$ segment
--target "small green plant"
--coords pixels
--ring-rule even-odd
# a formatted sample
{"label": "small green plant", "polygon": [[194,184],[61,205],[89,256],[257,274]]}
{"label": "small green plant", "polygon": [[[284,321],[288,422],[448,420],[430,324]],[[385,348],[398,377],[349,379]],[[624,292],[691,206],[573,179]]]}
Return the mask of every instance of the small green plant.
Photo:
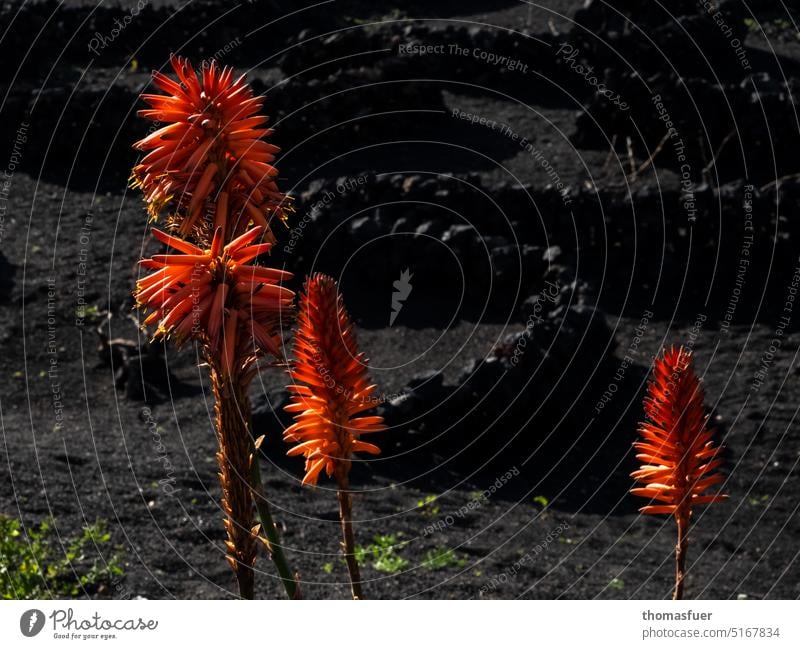
{"label": "small green plant", "polygon": [[743,22],[746,28],[750,34],[758,34],[762,32],[769,38],[775,39],[776,38],[783,41],[799,38],[798,32],[794,29],[792,22],[785,18],[779,17],[759,20],[752,18],[745,18]]}
{"label": "small green plant", "polygon": [[624,587],[624,581],[621,579],[615,577],[609,582],[608,587],[617,590],[622,590]]}
{"label": "small green plant", "polygon": [[328,563],[323,564],[322,569],[324,573],[331,575],[334,569],[334,564],[330,562],[326,562]]}
{"label": "small green plant", "polygon": [[57,538],[54,520],[50,519],[41,522],[38,527],[24,529],[20,520],[0,515],[0,598],[5,599],[43,599],[53,597],[75,597],[84,592],[95,592],[102,584],[109,584],[123,575],[120,553],[115,552],[103,560],[104,550],[110,543],[111,539],[106,522],[98,519],[94,524],[85,527],[79,536]]}
{"label": "small green plant", "polygon": [[439,506],[435,504],[438,496],[432,495],[428,495],[417,501],[416,506],[424,516],[432,517],[438,515],[440,511]]}
{"label": "small green plant", "polygon": [[463,567],[467,561],[464,558],[460,557],[450,548],[435,548],[430,550],[426,553],[423,565],[430,570],[435,571],[455,567]]}
{"label": "small green plant", "polygon": [[549,502],[548,498],[543,495],[538,495],[533,498],[533,502],[539,505],[543,508],[545,508],[548,506]]}
{"label": "small green plant", "polygon": [[398,553],[399,548],[405,543],[398,541],[397,536],[390,534],[388,535],[377,535],[373,537],[373,543],[368,546],[356,546],[354,555],[359,563],[370,563],[375,570],[392,574],[399,572],[408,567],[409,562]]}
{"label": "small green plant", "polygon": [[101,316],[101,311],[97,305],[87,305],[85,306],[80,306],[75,309],[75,316],[80,319],[86,319],[92,321],[99,320]]}

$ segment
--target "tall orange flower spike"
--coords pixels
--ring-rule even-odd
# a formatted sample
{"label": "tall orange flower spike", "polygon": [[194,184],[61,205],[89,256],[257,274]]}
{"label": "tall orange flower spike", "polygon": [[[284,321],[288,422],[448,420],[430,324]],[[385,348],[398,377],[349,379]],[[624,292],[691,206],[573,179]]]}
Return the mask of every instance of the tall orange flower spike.
{"label": "tall orange flower spike", "polygon": [[319,474],[324,470],[329,477],[338,471],[346,474],[350,467],[350,458],[353,452],[380,453],[376,446],[360,440],[360,435],[386,429],[380,416],[356,416],[377,405],[371,396],[378,387],[369,382],[364,354],[358,351],[354,331],[336,283],[332,278],[318,273],[307,279],[301,298],[294,342],[294,361],[290,373],[293,383],[288,389],[292,394],[292,402],[285,410],[295,414],[295,423],[284,432],[286,442],[300,442],[288,454],[306,456],[306,473],[302,484],[316,484]]}
{"label": "tall orange flower spike", "polygon": [[[153,81],[166,95],[143,94],[150,108],[139,112],[139,116],[166,124],[134,146],[147,153],[132,172],[133,185],[142,189],[152,219],[168,209],[167,227],[171,233],[153,230],[156,239],[174,250],[139,262],[152,273],[138,280],[135,294],[138,306],[150,311],[143,324],[157,324],[156,337],[198,341],[209,368],[219,449],[217,456],[225,520],[227,559],[236,576],[241,597],[254,598],[255,564],[260,539],[265,544],[290,598],[299,597],[298,584],[286,561],[262,486],[257,452],[260,441],[252,442],[248,388],[259,368],[255,361],[264,354],[282,358],[281,321],[294,314],[294,293],[280,285],[292,274],[252,263],[258,256],[269,252],[275,240],[269,226],[272,218],[285,218],[286,197],[279,192],[274,179],[278,172],[271,164],[279,148],[261,139],[272,132],[264,127],[267,118],[259,115],[264,98],[255,97],[243,77],[234,81],[232,68],[218,68],[215,62],[202,65],[199,75],[185,59],[173,56],[170,60],[178,81],[156,72]],[[254,508],[260,521],[255,523]]]}
{"label": "tall orange flower spike", "polygon": [[153,83],[167,95],[145,94],[141,97],[152,107],[138,112],[139,116],[168,124],[134,144],[137,149],[149,152],[133,170],[133,185],[141,187],[151,216],[155,219],[164,208],[172,207],[171,221],[184,236],[223,229],[226,241],[244,232],[250,224],[265,227],[267,240],[273,240],[269,225],[274,215],[284,221],[288,203],[286,196],[280,192],[274,179],[279,172],[272,164],[279,147],[262,140],[273,132],[263,126],[269,118],[258,114],[265,99],[254,95],[243,76],[234,80],[232,67],[219,68],[214,61],[203,64],[199,76],[186,59],[172,55],[170,60],[178,82],[157,71],[153,73]]}
{"label": "tall orange flower spike", "polygon": [[262,351],[280,357],[279,317],[292,309],[294,293],[279,283],[292,277],[290,273],[276,269],[248,264],[258,256],[271,250],[271,243],[255,243],[263,233],[263,225],[251,229],[224,246],[222,229],[218,227],[209,249],[203,249],[154,228],[153,234],[156,239],[175,249],[177,253],[155,255],[140,262],[142,266],[156,271],[137,281],[136,303],[151,310],[143,325],[158,324],[157,336],[171,336],[179,344],[190,338],[198,339],[208,345],[210,358],[220,359],[225,375],[234,375],[236,360],[248,358],[248,352]]}
{"label": "tall orange flower spike", "polygon": [[718,456],[720,449],[713,443],[713,430],[708,427],[708,417],[704,412],[704,393],[700,382],[694,371],[691,351],[681,347],[677,349],[672,347],[656,360],[652,379],[644,403],[647,421],[641,424],[639,429],[642,439],[633,444],[639,453],[635,457],[644,463],[640,469],[630,475],[645,486],[630,489],[632,494],[648,498],[659,503],[643,506],[640,511],[646,514],[673,514],[678,528],[678,542],[676,546],[676,580],[674,599],[682,599],[686,550],[688,543],[688,531],[694,506],[724,500],[728,495],[706,493],[708,489],[723,481],[724,476],[717,471],[723,462]]}
{"label": "tall orange flower spike", "polygon": [[352,325],[335,281],[324,274],[314,274],[306,281],[301,298],[294,342],[294,358],[290,373],[293,384],[288,388],[292,396],[286,411],[294,413],[295,423],[284,432],[285,441],[299,443],[287,453],[306,456],[304,484],[316,484],[321,471],[336,478],[345,558],[348,566],[354,599],[361,599],[361,580],[354,554],[354,542],[351,518],[352,503],[349,488],[349,475],[352,453],[357,452],[379,454],[379,447],[360,439],[361,435],[385,430],[382,416],[361,416],[376,405],[372,396],[377,387],[368,380],[365,356],[358,350]]}

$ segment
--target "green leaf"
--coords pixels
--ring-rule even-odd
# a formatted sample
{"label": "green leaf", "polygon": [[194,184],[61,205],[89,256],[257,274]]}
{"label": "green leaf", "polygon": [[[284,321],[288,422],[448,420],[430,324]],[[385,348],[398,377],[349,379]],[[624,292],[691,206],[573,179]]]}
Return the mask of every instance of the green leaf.
{"label": "green leaf", "polygon": [[102,559],[109,554],[105,549],[111,539],[106,522],[101,519],[84,529],[75,537],[64,536],[59,540],[54,533],[56,526],[54,519],[45,519],[37,526],[30,526],[23,531],[21,521],[0,515],[0,555],[2,559],[0,572],[4,577],[0,582],[0,599],[39,599],[52,596],[59,597],[73,597],[82,594],[82,588],[93,590],[103,583],[110,583],[112,576],[119,578],[124,574],[119,553],[113,554],[107,562]]}

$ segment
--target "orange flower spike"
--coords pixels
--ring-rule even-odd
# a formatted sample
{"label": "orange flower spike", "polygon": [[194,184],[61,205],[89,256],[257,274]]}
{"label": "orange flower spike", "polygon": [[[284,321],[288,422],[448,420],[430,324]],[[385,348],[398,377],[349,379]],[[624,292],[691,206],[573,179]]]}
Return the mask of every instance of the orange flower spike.
{"label": "orange flower spike", "polygon": [[[244,77],[234,80],[232,68],[219,68],[215,62],[203,65],[199,74],[183,57],[170,57],[177,81],[157,71],[153,75],[154,86],[166,94],[146,94],[141,97],[150,107],[138,115],[159,123],[160,128],[133,145],[144,154],[132,173],[132,185],[141,188],[149,214],[154,219],[168,209],[168,226],[173,235],[154,229],[154,238],[172,249],[139,262],[150,274],[138,280],[135,293],[137,305],[150,311],[143,324],[157,324],[157,337],[197,341],[209,366],[219,444],[218,457],[229,562],[235,572],[241,597],[253,599],[257,539],[262,532],[270,541],[270,553],[290,598],[300,596],[295,577],[286,563],[266,501],[253,496],[261,490],[258,462],[247,424],[249,409],[247,388],[259,369],[256,359],[266,354],[282,358],[282,323],[294,310],[294,294],[279,284],[292,276],[290,272],[253,265],[258,256],[269,253],[276,240],[269,227],[273,216],[283,220],[291,204],[275,185],[276,169],[271,164],[279,148],[261,140],[273,131],[264,127],[268,117],[258,115],[264,100],[254,96]],[[261,525],[253,525],[253,505],[258,509]]]}
{"label": "orange flower spike", "polygon": [[364,356],[358,352],[353,328],[334,279],[321,274],[315,274],[306,281],[300,304],[294,344],[294,361],[289,373],[294,383],[287,388],[292,394],[291,403],[284,409],[294,414],[295,423],[284,432],[286,442],[300,442],[288,454],[306,456],[305,484],[315,484],[323,469],[329,477],[335,473],[346,475],[349,470],[352,452],[379,453],[378,447],[360,440],[360,435],[385,430],[382,417],[356,417],[352,416],[375,406],[371,396],[377,387],[369,382]]}
{"label": "orange flower spike", "polygon": [[682,347],[676,349],[672,347],[657,359],[644,403],[647,420],[640,425],[641,440],[634,443],[637,459],[643,462],[641,468],[630,475],[643,486],[631,489],[632,494],[650,499],[656,503],[643,506],[640,511],[646,514],[674,514],[678,527],[677,561],[675,599],[682,599],[683,583],[683,566],[687,544],[687,532],[691,521],[693,506],[721,501],[728,497],[724,494],[707,494],[707,490],[725,479],[718,471],[723,461],[718,457],[721,448],[714,445],[713,430],[708,427],[708,417],[704,411],[704,393],[701,384],[692,367],[692,352]]}
{"label": "orange flower spike", "polygon": [[136,143],[135,148],[148,153],[133,170],[133,185],[142,187],[151,217],[156,218],[165,207],[172,207],[179,232],[189,236],[198,226],[224,227],[227,239],[246,231],[249,223],[265,226],[267,241],[272,239],[269,224],[273,215],[285,221],[285,212],[290,209],[286,196],[279,191],[274,179],[278,172],[271,164],[280,148],[261,139],[271,133],[271,129],[262,128],[269,118],[257,114],[263,104],[263,98],[255,97],[243,77],[234,80],[232,68],[227,67],[220,69],[214,61],[203,64],[200,79],[186,59],[172,55],[170,61],[179,82],[159,72],[153,72],[153,85],[168,94],[144,94],[141,98],[151,106],[138,114],[153,121],[169,123]]}
{"label": "orange flower spike", "polygon": [[331,277],[316,273],[307,279],[301,297],[294,343],[294,360],[289,371],[293,384],[288,387],[292,402],[284,409],[294,414],[295,423],[284,431],[284,441],[298,443],[287,455],[303,455],[306,459],[303,484],[316,484],[322,471],[336,479],[344,558],[348,568],[353,599],[362,599],[361,576],[356,556],[352,517],[352,494],[349,487],[349,474],[353,452],[380,454],[380,448],[360,439],[361,435],[384,430],[383,418],[376,416],[360,417],[354,416],[376,405],[371,396],[377,387],[369,382],[364,355],[358,352],[354,331],[336,283]]}
{"label": "orange flower spike", "polygon": [[269,251],[271,244],[251,244],[263,234],[263,229],[257,226],[223,247],[222,229],[216,231],[210,247],[204,250],[158,230],[152,230],[156,239],[175,248],[177,253],[154,255],[141,264],[156,271],[138,281],[136,293],[137,304],[152,310],[144,324],[158,323],[157,336],[174,336],[179,344],[189,338],[202,339],[219,352],[218,358],[223,359],[225,368],[231,368],[240,342],[249,342],[250,349],[258,349],[274,355],[277,347],[268,327],[260,323],[257,331],[249,319],[251,313],[278,318],[280,314],[292,310],[294,293],[278,284],[292,277],[288,272],[246,264],[260,254]]}
{"label": "orange flower spike", "polygon": [[707,427],[708,418],[704,413],[704,394],[699,381],[692,368],[692,356],[689,350],[672,348],[657,360],[645,403],[645,410],[648,420],[639,427],[643,440],[633,444],[639,452],[636,457],[645,464],[631,476],[646,486],[631,489],[631,493],[656,500],[665,505],[649,505],[641,508],[641,513],[664,513],[673,514],[683,505],[703,504],[725,499],[720,495],[705,495],[705,490],[723,480],[723,475],[714,472],[723,462],[716,457],[718,450],[713,443],[713,431]]}

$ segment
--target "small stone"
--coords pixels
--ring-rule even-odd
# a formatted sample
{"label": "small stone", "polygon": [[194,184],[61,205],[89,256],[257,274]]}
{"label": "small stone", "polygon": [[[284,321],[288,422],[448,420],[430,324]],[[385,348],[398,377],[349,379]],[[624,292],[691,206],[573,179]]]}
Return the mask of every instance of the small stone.
{"label": "small stone", "polygon": [[562,253],[561,247],[556,245],[550,247],[546,249],[542,257],[543,260],[549,263],[555,262]]}

